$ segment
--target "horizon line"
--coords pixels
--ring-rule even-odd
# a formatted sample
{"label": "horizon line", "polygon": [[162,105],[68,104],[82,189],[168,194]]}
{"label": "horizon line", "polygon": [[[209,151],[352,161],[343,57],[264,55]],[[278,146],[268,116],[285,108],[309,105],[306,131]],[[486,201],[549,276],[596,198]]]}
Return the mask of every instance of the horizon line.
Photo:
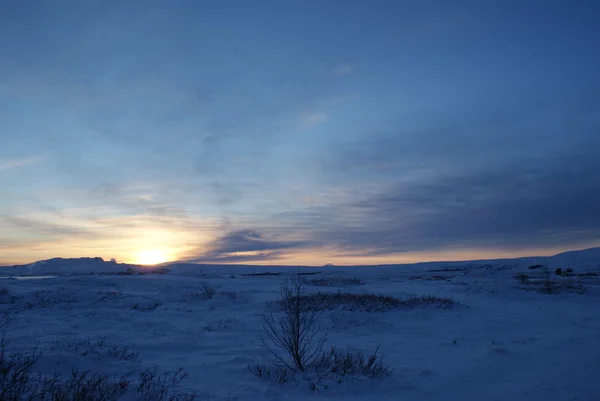
{"label": "horizon line", "polygon": [[[543,255],[534,255],[507,257],[445,260],[433,260],[405,263],[359,264],[336,264],[332,263],[320,264],[271,264],[249,263],[238,263],[234,262],[228,263],[200,263],[181,260],[182,261],[173,261],[150,265],[122,262],[116,261],[116,264],[121,265],[142,266],[150,268],[155,267],[163,267],[171,265],[180,264],[204,266],[229,266],[252,267],[312,267],[316,268],[321,267],[377,267],[396,266],[426,264],[443,263],[478,262],[508,260],[513,260],[537,258],[549,258],[571,252],[581,252],[596,249],[600,249],[600,246],[573,249],[551,254]],[[66,260],[89,259],[100,259],[104,262],[109,262],[111,261],[98,256],[64,257],[57,256],[52,258],[38,260],[27,263],[5,264],[0,264],[0,268],[7,267],[20,267],[51,260],[62,259]]]}

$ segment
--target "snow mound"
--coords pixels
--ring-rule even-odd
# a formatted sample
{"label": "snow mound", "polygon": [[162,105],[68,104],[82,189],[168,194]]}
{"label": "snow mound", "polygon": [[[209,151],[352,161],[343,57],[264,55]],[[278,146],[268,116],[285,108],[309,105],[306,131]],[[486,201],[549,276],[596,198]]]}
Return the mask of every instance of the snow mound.
{"label": "snow mound", "polygon": [[112,262],[108,262],[99,257],[90,258],[89,256],[82,258],[54,258],[35,262],[30,264],[18,266],[6,267],[1,268],[2,275],[58,275],[81,274],[89,274],[101,272],[114,272],[125,271],[129,265],[119,264]]}

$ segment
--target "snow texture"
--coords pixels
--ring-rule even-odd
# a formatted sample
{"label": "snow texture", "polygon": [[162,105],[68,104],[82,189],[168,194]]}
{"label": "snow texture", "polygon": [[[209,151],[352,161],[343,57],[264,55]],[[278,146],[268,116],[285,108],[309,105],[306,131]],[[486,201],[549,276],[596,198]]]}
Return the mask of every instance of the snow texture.
{"label": "snow texture", "polygon": [[[38,373],[69,372],[74,367],[114,375],[156,366],[162,371],[174,371],[182,367],[190,376],[178,385],[182,391],[196,391],[200,400],[296,400],[317,399],[355,401],[361,400],[564,401],[600,401],[600,275],[600,249],[560,254],[555,257],[368,267],[301,267],[216,266],[175,264],[159,267],[144,267],[110,263],[97,259],[54,259],[25,266],[3,267],[0,282],[0,312],[11,318],[4,329],[12,351],[27,351],[36,342],[46,350],[35,368]],[[283,385],[254,377],[247,368],[250,363],[263,362],[266,354],[260,342],[261,314],[278,296],[281,282],[288,274],[307,273],[307,291],[354,292],[379,294],[403,298],[408,294],[446,296],[457,302],[454,308],[419,307],[391,309],[379,312],[328,310],[321,316],[319,325],[328,336],[327,345],[371,352],[378,348],[393,373],[383,380],[349,379],[311,388],[309,379],[300,374]],[[544,281],[548,276],[555,286],[551,294],[544,293]],[[554,274],[557,267],[574,269],[568,277]],[[537,263],[549,266],[547,277],[544,268],[528,269]],[[523,281],[514,278],[520,272],[528,277]],[[209,296],[206,287],[217,290]],[[28,281],[16,276],[33,276]],[[49,274],[47,279],[34,279]]]}

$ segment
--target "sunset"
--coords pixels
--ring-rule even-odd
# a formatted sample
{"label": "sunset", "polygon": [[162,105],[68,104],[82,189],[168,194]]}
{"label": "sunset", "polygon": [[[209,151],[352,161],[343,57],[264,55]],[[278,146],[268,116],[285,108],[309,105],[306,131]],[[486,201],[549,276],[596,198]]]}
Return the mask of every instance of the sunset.
{"label": "sunset", "polygon": [[[454,6],[441,1],[434,8],[383,1],[378,7],[367,2],[258,2],[156,2],[141,8],[134,2],[30,2],[5,2],[1,14],[3,61],[0,66],[0,180],[5,191],[0,201],[0,264],[26,263],[56,256],[95,256],[133,262],[142,251],[158,249],[164,259],[232,263],[307,264],[423,261],[460,254],[462,258],[549,253],[600,244],[598,196],[598,160],[599,54],[593,14],[555,2],[531,15],[524,4]],[[165,233],[148,239],[147,230]]]}
{"label": "sunset", "polygon": [[0,401],[195,401],[339,401],[600,401],[600,127],[600,0],[0,0]]}

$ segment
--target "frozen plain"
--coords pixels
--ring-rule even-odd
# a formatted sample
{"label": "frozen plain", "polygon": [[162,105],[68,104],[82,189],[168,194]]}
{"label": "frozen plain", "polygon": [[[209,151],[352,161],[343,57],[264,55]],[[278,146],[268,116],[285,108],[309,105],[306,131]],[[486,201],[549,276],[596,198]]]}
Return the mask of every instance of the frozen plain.
{"label": "frozen plain", "polygon": [[[12,352],[27,351],[36,343],[45,351],[35,367],[36,374],[68,373],[74,368],[118,375],[155,366],[165,372],[183,368],[188,377],[176,386],[182,391],[196,392],[198,400],[405,400],[600,401],[600,275],[600,248],[543,258],[362,267],[338,267],[207,266],[181,264],[153,267],[113,264],[95,259],[55,259],[26,266],[2,267],[0,310],[10,321],[3,329]],[[449,297],[458,303],[452,308],[419,307],[373,312],[336,309],[323,312],[318,326],[328,336],[326,344],[372,352],[378,347],[393,374],[381,380],[348,377],[341,381],[310,388],[310,378],[300,374],[281,385],[252,375],[247,366],[268,356],[260,342],[261,316],[268,302],[277,299],[283,278],[299,272],[306,273],[306,290],[381,294],[402,298],[409,294]],[[541,269],[527,269],[537,263],[547,265],[558,290],[552,294],[541,293],[544,278]],[[574,269],[570,277],[557,276],[554,271],[557,267]],[[217,290],[210,300],[202,295],[205,284]],[[18,279],[14,277],[51,275],[44,279]],[[526,283],[514,277],[521,272],[530,276]],[[132,390],[122,400],[138,399]]]}

